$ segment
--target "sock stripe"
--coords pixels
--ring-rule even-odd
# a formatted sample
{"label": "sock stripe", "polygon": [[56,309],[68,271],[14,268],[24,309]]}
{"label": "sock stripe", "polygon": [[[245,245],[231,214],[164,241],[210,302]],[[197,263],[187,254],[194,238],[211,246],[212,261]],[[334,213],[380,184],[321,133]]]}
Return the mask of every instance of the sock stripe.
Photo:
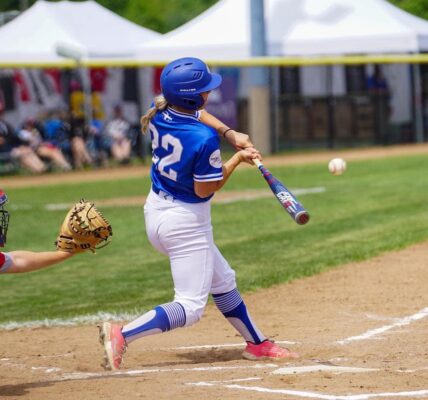
{"label": "sock stripe", "polygon": [[163,304],[159,306],[164,310],[167,315],[170,325],[169,330],[176,329],[176,328],[184,326],[186,321],[186,317],[184,309],[182,305],[176,302],[169,303]]}
{"label": "sock stripe", "polygon": [[246,306],[237,288],[227,293],[214,295],[212,296],[217,307],[234,327],[241,334],[245,340],[258,344],[262,342],[265,338],[253,322],[246,308]]}
{"label": "sock stripe", "polygon": [[236,308],[243,300],[239,293],[237,289],[235,289],[230,292],[224,294],[218,295],[213,295],[213,298],[215,303],[218,308],[223,314],[228,312]]}

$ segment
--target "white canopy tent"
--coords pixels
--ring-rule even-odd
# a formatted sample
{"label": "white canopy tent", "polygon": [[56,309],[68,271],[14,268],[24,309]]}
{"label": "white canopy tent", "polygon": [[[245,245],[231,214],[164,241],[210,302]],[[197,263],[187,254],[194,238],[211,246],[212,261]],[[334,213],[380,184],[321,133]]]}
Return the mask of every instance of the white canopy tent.
{"label": "white canopy tent", "polygon": [[277,1],[273,7],[271,17],[274,30],[270,31],[271,39],[276,42],[277,37],[281,37],[280,46],[277,52],[281,55],[324,55],[347,54],[394,53],[410,53],[428,50],[428,21],[421,19],[402,10],[385,0],[308,0],[297,2],[285,18],[281,18],[282,8],[288,1]]}
{"label": "white canopy tent", "polygon": [[65,60],[57,54],[57,46],[61,47],[82,55],[82,59],[133,58],[137,44],[141,44],[161,36],[160,34],[151,30],[144,28],[121,17],[91,0],[80,2],[63,1],[57,2],[50,2],[39,0],[33,6],[10,22],[0,28],[0,63],[34,63],[59,64]]}
{"label": "white canopy tent", "polygon": [[[405,12],[384,0],[265,0],[265,20],[268,56],[325,55],[375,53],[407,53],[428,50],[428,22]],[[138,55],[141,59],[170,60],[179,57],[190,55],[209,60],[238,60],[250,57],[250,0],[222,0],[191,21],[153,41],[140,45]]]}
{"label": "white canopy tent", "polygon": [[[29,116],[35,116],[42,109],[50,109],[58,107],[63,101],[62,94],[55,89],[55,81],[38,68],[52,67],[79,66],[94,62],[101,66],[106,61],[119,66],[121,62],[135,59],[136,46],[159,37],[159,33],[142,27],[123,18],[92,0],[77,2],[68,1],[50,2],[43,0],[38,0],[34,5],[14,19],[0,28],[0,75],[13,81],[15,99],[13,108],[6,114],[11,122],[16,123]],[[115,103],[122,101],[124,76],[121,70],[113,69],[109,70],[102,98],[106,113],[110,111]],[[89,70],[80,68],[80,75],[85,93],[86,115],[91,116],[89,99],[90,89]],[[150,97],[144,92],[151,89],[151,71],[146,69],[139,76],[143,99]],[[136,119],[141,112],[133,102],[124,103],[125,114],[131,119]],[[30,99],[22,100],[19,94],[23,87],[28,90]],[[19,73],[20,84],[17,85],[15,74]],[[83,63],[76,64],[77,59]]]}
{"label": "white canopy tent", "polygon": [[169,60],[188,55],[205,59],[219,59],[224,60],[244,58],[249,57],[249,37],[250,33],[249,18],[249,6],[250,0],[220,0],[219,2],[189,22],[153,41],[153,45],[142,43],[137,52],[138,57],[144,59],[149,57],[154,60]]}
{"label": "white canopy tent", "polygon": [[[387,54],[416,53],[428,51],[428,22],[410,14],[394,6],[386,0],[264,0],[267,49],[267,55],[272,57],[297,56],[315,56],[365,54]],[[185,56],[193,56],[201,58],[208,62],[220,65],[222,61],[245,61],[251,57],[250,0],[221,0],[194,19],[174,30],[148,43],[142,43],[138,50],[138,56],[140,60],[166,61]],[[332,92],[339,95],[346,92],[345,74],[343,66],[335,66],[330,69],[326,67],[302,67],[301,93],[307,95],[320,95]],[[393,114],[391,120],[395,122],[408,121],[411,117],[411,94],[410,78],[406,64],[388,66],[385,72],[391,83],[393,95]],[[420,86],[418,82],[419,69],[415,68],[414,91],[413,95],[415,99],[419,96]],[[241,96],[246,96],[245,90],[249,87],[245,70],[241,84]],[[419,134],[421,118],[419,114]],[[327,79],[328,74],[332,74],[331,78]],[[394,92],[402,94],[394,96]],[[420,111],[419,103],[416,108]]]}

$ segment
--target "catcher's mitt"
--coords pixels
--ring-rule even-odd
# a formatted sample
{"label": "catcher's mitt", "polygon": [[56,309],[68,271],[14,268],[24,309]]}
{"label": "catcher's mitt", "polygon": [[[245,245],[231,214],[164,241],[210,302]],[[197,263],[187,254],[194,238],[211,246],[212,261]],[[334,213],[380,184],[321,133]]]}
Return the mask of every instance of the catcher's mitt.
{"label": "catcher's mitt", "polygon": [[72,253],[77,253],[89,250],[93,252],[97,249],[101,248],[109,244],[112,234],[112,229],[110,224],[96,208],[93,203],[81,199],[80,202],[76,203],[68,212],[60,229],[60,232],[55,243],[57,250]]}

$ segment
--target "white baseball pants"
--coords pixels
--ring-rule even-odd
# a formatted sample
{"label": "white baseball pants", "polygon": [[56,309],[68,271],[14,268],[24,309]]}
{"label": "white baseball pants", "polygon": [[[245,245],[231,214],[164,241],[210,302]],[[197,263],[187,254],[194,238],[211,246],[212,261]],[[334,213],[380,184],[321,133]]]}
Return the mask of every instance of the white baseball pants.
{"label": "white baseball pants", "polygon": [[179,303],[184,307],[186,314],[186,326],[192,325],[201,318],[210,293],[219,294],[228,292],[236,288],[235,273],[218,249],[214,243],[210,211],[210,202],[192,204],[178,201],[163,193],[157,194],[151,190],[144,207],[144,211],[147,235],[152,245],[159,251],[169,257],[175,290],[174,301]]}

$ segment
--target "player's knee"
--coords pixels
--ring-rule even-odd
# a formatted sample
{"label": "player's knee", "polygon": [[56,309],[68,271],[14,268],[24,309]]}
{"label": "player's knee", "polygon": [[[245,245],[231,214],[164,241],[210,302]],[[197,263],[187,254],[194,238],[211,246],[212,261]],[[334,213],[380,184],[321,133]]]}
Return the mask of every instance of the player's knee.
{"label": "player's knee", "polygon": [[232,269],[231,272],[230,272],[224,276],[222,280],[220,280],[213,282],[211,289],[211,293],[215,293],[217,294],[222,293],[226,293],[236,288],[236,282],[235,273]]}
{"label": "player's knee", "polygon": [[204,312],[205,306],[189,303],[191,302],[185,302],[187,303],[180,302],[182,305],[185,311],[186,315],[186,322],[185,326],[190,326],[196,323],[201,319]]}

